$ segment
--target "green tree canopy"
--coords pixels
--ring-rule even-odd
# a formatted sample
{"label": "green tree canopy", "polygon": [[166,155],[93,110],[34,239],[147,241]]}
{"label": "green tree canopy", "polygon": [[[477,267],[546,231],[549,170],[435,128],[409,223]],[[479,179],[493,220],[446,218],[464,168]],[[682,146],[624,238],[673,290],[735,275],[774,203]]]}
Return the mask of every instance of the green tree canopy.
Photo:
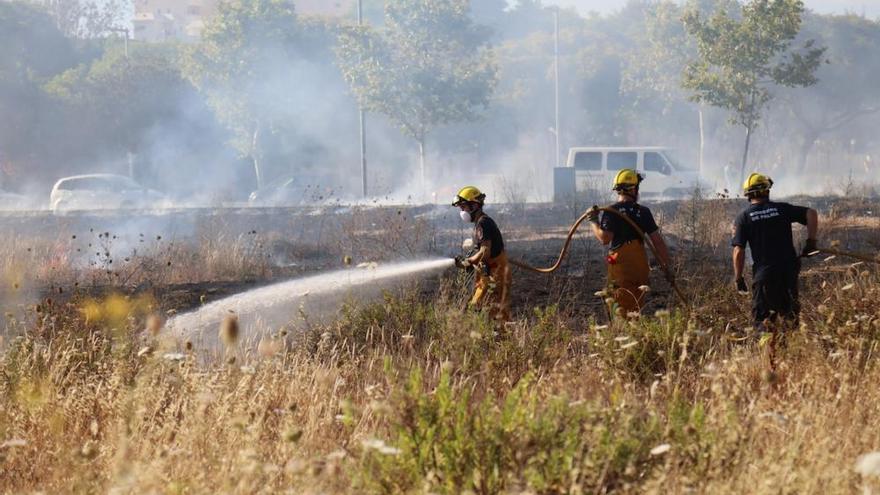
{"label": "green tree canopy", "polygon": [[177,114],[181,100],[196,93],[190,83],[183,78],[176,63],[177,51],[174,46],[160,45],[134,45],[128,58],[119,47],[108,50],[102,58],[66,71],[44,86],[48,94],[54,97],[56,102],[68,107],[69,116],[80,123],[73,129],[80,133],[94,133],[70,139],[71,143],[86,143],[105,152],[120,154],[129,151],[137,151],[145,133],[159,122],[170,119]]}
{"label": "green tree canopy", "polygon": [[[235,147],[253,159],[257,184],[261,188],[264,180],[262,165],[264,133],[271,133],[278,123],[278,116],[275,110],[289,93],[289,89],[278,84],[279,71],[290,71],[291,47],[297,46],[297,39],[301,34],[294,6],[291,2],[275,0],[233,0],[221,4],[218,13],[204,29],[201,42],[190,54],[184,69],[185,73],[207,97],[218,116],[235,134]],[[277,65],[278,61],[288,61],[282,66]]]}
{"label": "green tree canopy", "polygon": [[262,187],[265,180],[264,158],[269,144],[283,138],[300,117],[291,111],[301,94],[299,84],[308,75],[306,71],[318,70],[317,65],[304,63],[310,60],[326,59],[333,39],[324,25],[303,23],[298,17],[292,2],[283,0],[232,0],[221,3],[217,13],[205,27],[200,44],[190,51],[184,65],[184,72],[205,95],[221,121],[233,131],[235,147],[244,155],[253,159],[258,188]]}
{"label": "green tree canopy", "polygon": [[0,2],[0,187],[4,176],[13,178],[24,175],[25,171],[33,171],[33,166],[44,151],[45,134],[54,122],[46,118],[52,113],[39,86],[46,80],[74,63],[74,49],[70,42],[57,28],[48,14],[34,6],[19,2]]}
{"label": "green tree canopy", "polygon": [[814,73],[821,63],[825,49],[816,47],[813,40],[807,40],[801,50],[794,50],[790,47],[800,31],[804,7],[801,0],[752,0],[742,6],[736,16],[722,9],[707,20],[697,9],[687,11],[684,20],[688,33],[697,40],[698,57],[688,64],[684,72],[683,87],[692,92],[692,99],[731,111],[731,122],[746,127],[746,137],[740,174],[741,178],[745,175],[752,132],[760,120],[763,110],[773,96],[772,86],[803,87],[817,83]]}
{"label": "green tree canopy", "polygon": [[[800,127],[801,137],[796,164],[801,172],[806,171],[808,157],[816,142],[826,136],[844,131],[850,126],[880,113],[880,26],[880,22],[854,15],[834,16],[808,15],[806,19],[803,35],[814,38],[828,48],[826,55],[830,63],[822,66],[817,71],[818,83],[807,90],[806,94],[783,93],[781,97],[787,104],[786,108]],[[850,141],[848,136],[843,141]]]}
{"label": "green tree canopy", "polygon": [[430,2],[419,0],[394,0],[385,3],[385,24],[377,28],[366,27],[347,29],[341,36],[337,54],[345,77],[363,107],[368,110],[386,115],[407,135],[418,143],[420,152],[420,175],[423,191],[425,183],[425,143],[430,132],[438,126],[476,119],[487,106],[496,84],[496,68],[493,56],[488,46],[489,30],[474,23],[470,16],[470,0],[438,0]]}
{"label": "green tree canopy", "polygon": [[23,81],[27,79],[37,79],[53,75],[68,67],[73,57],[73,46],[56,27],[48,14],[36,7],[20,2],[1,2],[0,7],[0,78]]}

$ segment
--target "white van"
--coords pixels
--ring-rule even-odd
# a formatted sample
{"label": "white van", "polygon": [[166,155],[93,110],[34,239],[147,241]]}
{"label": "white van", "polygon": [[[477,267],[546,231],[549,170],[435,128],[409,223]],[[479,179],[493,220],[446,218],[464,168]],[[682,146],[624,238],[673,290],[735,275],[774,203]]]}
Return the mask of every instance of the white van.
{"label": "white van", "polygon": [[[668,148],[660,147],[576,147],[569,150],[566,167],[557,169],[554,188],[557,196],[580,192],[592,189],[605,190],[610,188],[616,174],[621,170],[627,168],[635,169],[645,177],[640,192],[643,197],[664,197],[671,198],[688,196],[700,182],[700,175],[697,169],[683,166],[674,159]],[[573,180],[574,184],[566,183]]]}

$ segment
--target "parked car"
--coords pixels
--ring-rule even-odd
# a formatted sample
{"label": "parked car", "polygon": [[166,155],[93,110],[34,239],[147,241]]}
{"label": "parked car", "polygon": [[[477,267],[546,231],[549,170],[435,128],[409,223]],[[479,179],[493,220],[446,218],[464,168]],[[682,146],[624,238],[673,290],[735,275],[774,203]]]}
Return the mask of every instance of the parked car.
{"label": "parked car", "polygon": [[638,170],[646,179],[641,188],[642,196],[682,197],[692,192],[697,185],[704,185],[697,169],[684,166],[676,161],[668,148],[658,147],[576,147],[570,149],[566,166],[555,169],[554,186],[555,196],[561,196],[592,188],[603,190],[610,186],[616,174],[622,169],[628,168]]}
{"label": "parked car", "polygon": [[304,206],[322,204],[336,197],[337,191],[331,186],[315,177],[297,177],[256,190],[250,194],[249,201],[250,206],[262,206],[266,207],[277,206]]}
{"label": "parked car", "polygon": [[89,174],[69,177],[59,180],[54,186],[50,195],[50,208],[54,211],[77,209],[105,209],[150,208],[158,206],[167,198],[161,193],[144,187],[129,177],[111,174]]}

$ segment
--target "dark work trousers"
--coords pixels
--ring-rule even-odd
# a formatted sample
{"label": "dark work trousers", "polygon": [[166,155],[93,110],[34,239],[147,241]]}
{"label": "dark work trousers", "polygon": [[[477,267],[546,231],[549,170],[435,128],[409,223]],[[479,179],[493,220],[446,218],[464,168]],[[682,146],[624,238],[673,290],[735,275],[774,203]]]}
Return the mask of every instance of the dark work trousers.
{"label": "dark work trousers", "polygon": [[798,282],[800,270],[800,261],[798,260],[794,265],[786,267],[755,267],[753,274],[752,299],[752,309],[754,321],[757,328],[763,330],[765,320],[777,324],[781,318],[786,327],[795,328],[799,325],[799,318],[800,308]]}

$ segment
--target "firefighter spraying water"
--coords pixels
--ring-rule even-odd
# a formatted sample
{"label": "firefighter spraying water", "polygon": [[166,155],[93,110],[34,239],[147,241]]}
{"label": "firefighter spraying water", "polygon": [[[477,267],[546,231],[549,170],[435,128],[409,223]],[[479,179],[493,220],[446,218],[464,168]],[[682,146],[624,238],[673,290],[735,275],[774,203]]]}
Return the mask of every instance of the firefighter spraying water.
{"label": "firefighter spraying water", "polygon": [[451,205],[459,208],[462,220],[474,224],[473,241],[473,253],[456,258],[456,266],[465,269],[475,268],[476,276],[474,293],[469,302],[469,307],[476,309],[486,309],[491,319],[500,322],[510,321],[510,311],[509,294],[512,276],[501,232],[494,220],[483,211],[486,195],[474,186],[466,186],[460,190]]}

